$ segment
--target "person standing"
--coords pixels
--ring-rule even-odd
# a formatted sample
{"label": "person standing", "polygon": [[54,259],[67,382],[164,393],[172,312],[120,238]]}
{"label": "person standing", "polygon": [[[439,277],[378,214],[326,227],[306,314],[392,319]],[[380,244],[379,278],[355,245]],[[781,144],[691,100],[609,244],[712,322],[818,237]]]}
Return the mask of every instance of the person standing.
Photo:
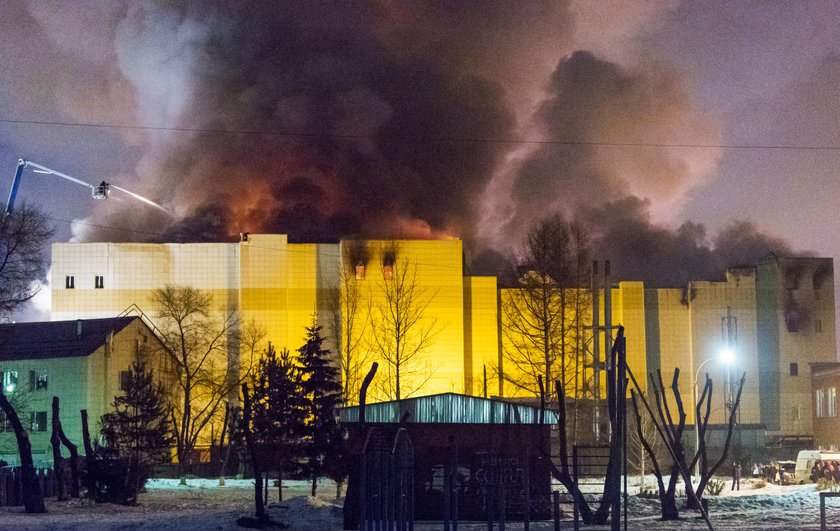
{"label": "person standing", "polygon": [[742,468],[739,462],[734,462],[733,467],[732,485],[731,490],[740,490],[740,481]]}

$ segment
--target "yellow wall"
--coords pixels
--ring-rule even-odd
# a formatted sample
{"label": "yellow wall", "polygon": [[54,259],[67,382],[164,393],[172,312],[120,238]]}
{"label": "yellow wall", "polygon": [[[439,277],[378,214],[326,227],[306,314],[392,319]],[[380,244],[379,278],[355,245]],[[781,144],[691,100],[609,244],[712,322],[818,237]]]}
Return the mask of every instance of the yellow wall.
{"label": "yellow wall", "polygon": [[401,397],[446,392],[464,392],[464,288],[462,260],[462,245],[460,240],[368,240],[342,242],[342,265],[355,271],[356,264],[346,257],[349,247],[364,248],[364,278],[358,281],[361,299],[360,311],[369,314],[369,324],[365,329],[362,348],[367,348],[372,360],[379,362],[379,369],[369,394],[370,398],[392,398],[382,387],[395,380],[392,367],[375,353],[373,331],[375,326],[380,328],[378,312],[385,304],[384,288],[386,282],[394,282],[383,277],[383,258],[392,250],[396,251],[394,268],[408,268],[411,276],[416,272],[417,299],[429,301],[421,322],[414,330],[433,329],[431,344],[403,368]]}
{"label": "yellow wall", "polygon": [[487,376],[486,395],[489,397],[498,394],[498,376],[494,374],[493,368],[498,365],[498,355],[499,347],[497,280],[495,277],[464,277],[464,367],[465,393],[480,396],[485,394],[484,376],[486,371]]}

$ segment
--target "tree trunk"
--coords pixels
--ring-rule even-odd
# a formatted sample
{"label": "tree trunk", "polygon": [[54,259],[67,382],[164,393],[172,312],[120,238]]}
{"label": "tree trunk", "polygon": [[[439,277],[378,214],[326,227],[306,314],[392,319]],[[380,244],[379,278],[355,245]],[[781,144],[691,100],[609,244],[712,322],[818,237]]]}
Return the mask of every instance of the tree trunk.
{"label": "tree trunk", "polygon": [[52,406],[51,433],[50,441],[53,454],[53,464],[54,480],[56,487],[56,492],[57,500],[62,501],[67,499],[65,489],[63,460],[61,454],[61,446],[60,439],[58,435],[59,426],[58,409],[58,401],[57,397],[53,397]]}
{"label": "tree trunk", "polygon": [[34,467],[31,450],[31,444],[26,433],[14,408],[8,400],[4,393],[0,389],[0,406],[14,430],[21,462],[22,478],[23,501],[26,513],[46,513],[43,496]]}
{"label": "tree trunk", "polygon": [[81,411],[83,444],[85,449],[86,457],[86,481],[89,499],[95,501],[98,495],[96,485],[96,466],[97,464],[94,451],[90,439],[87,411],[83,408]]}
{"label": "tree trunk", "polygon": [[268,520],[263,497],[263,474],[260,461],[257,455],[251,431],[251,399],[248,390],[247,384],[242,384],[243,402],[243,423],[242,428],[246,443],[247,450],[251,457],[255,480],[255,511],[257,519],[264,522]]}
{"label": "tree trunk", "polygon": [[59,408],[59,401],[58,397],[53,397],[53,416],[58,419],[57,431],[59,439],[63,445],[67,448],[70,454],[71,487],[71,491],[70,495],[75,498],[80,498],[79,485],[80,486],[78,460],[78,449],[76,445],[69,440],[65,434],[58,414]]}

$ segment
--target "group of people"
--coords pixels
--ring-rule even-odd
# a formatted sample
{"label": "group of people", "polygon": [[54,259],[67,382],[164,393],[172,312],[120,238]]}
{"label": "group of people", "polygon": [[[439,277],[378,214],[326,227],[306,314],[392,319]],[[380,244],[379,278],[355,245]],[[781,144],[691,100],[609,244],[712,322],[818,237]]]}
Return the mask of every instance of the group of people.
{"label": "group of people", "polygon": [[769,464],[755,464],[753,470],[753,477],[764,479],[766,482],[781,485],[785,485],[789,483],[793,480],[793,471],[789,470],[786,471],[778,462],[773,462]]}
{"label": "group of people", "polygon": [[823,479],[836,483],[840,483],[840,463],[837,461],[827,461],[817,460],[811,469],[810,480],[816,482]]}

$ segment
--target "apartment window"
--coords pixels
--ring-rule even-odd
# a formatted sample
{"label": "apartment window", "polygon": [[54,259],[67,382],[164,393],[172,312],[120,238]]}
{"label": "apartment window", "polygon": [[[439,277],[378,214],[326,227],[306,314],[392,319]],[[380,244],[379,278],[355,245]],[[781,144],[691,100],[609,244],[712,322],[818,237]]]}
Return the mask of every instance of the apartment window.
{"label": "apartment window", "polygon": [[98,276],[95,276],[95,287],[96,289],[100,289],[104,288],[104,277],[100,275],[96,275]]}
{"label": "apartment window", "polygon": [[383,267],[383,276],[385,280],[392,280],[393,278],[393,265],[391,264],[385,264]]}
{"label": "apartment window", "polygon": [[793,376],[798,376],[798,363],[790,363],[789,367],[790,375]]}
{"label": "apartment window", "polygon": [[12,393],[17,389],[18,381],[19,380],[17,371],[7,371],[3,373],[3,388],[4,392],[8,393]]}
{"label": "apartment window", "polygon": [[818,319],[818,320],[815,321],[815,330],[817,333],[821,333],[823,331],[822,322],[822,321]]}
{"label": "apartment window", "polygon": [[825,398],[825,389],[817,389],[815,392],[815,409],[816,417],[825,417],[825,410],[824,406]]}
{"label": "apartment window", "polygon": [[120,391],[127,391],[130,385],[130,376],[131,376],[129,371],[120,371]]}
{"label": "apartment window", "polygon": [[30,413],[30,431],[35,432],[43,432],[47,431],[47,414],[45,410],[41,412],[34,412]]}
{"label": "apartment window", "polygon": [[65,288],[68,289],[74,289],[74,276],[66,276],[65,279]]}
{"label": "apartment window", "polygon": [[832,387],[827,389],[827,414],[829,417],[833,417],[837,416],[836,405],[836,387]]}
{"label": "apartment window", "polygon": [[31,370],[29,373],[29,391],[40,391],[48,389],[48,379],[46,370]]}
{"label": "apartment window", "polygon": [[365,265],[362,263],[358,263],[355,267],[355,276],[356,280],[364,280],[365,278]]}
{"label": "apartment window", "polygon": [[792,407],[792,420],[801,420],[801,406],[797,405]]}

